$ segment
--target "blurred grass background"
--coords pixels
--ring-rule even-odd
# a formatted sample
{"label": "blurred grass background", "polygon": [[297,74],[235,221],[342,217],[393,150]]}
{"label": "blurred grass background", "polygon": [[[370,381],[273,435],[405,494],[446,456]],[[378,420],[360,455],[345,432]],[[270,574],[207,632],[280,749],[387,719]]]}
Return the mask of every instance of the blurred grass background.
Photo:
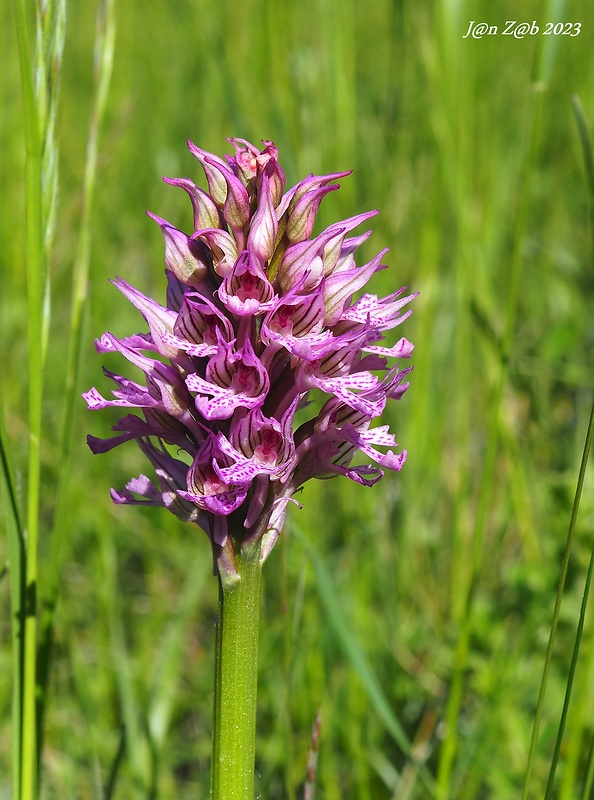
{"label": "blurred grass background", "polygon": [[[439,781],[441,797],[504,800],[520,796],[560,565],[592,395],[594,272],[587,186],[571,98],[579,94],[591,132],[594,127],[594,7],[587,0],[493,4],[482,0],[402,0],[211,3],[130,0],[117,6],[113,75],[100,134],[98,172],[91,225],[91,281],[81,391],[103,382],[92,339],[108,329],[121,336],[142,329],[137,314],[107,281],[117,274],[157,300],[164,297],[162,234],[143,212],[149,208],[184,230],[192,224],[188,198],[162,183],[161,176],[203,178],[184,140],[219,154],[229,151],[226,136],[274,140],[291,186],[307,173],[355,170],[322,205],[319,226],[370,208],[381,208],[363,257],[390,245],[389,269],[375,276],[373,290],[385,294],[405,284],[421,294],[402,332],[416,344],[411,389],[385,416],[409,456],[405,469],[370,490],[339,480],[308,486],[265,570],[260,663],[258,789],[261,798],[302,798],[312,726],[320,706],[322,721],[316,795],[323,799],[426,798],[439,793],[420,773],[415,758]],[[105,436],[117,415],[88,415],[81,400],[75,407],[75,476],[68,489],[53,662],[45,723],[42,789],[43,798],[188,798],[208,795],[213,641],[217,594],[206,537],[162,511],[112,507],[108,492],[145,468],[134,446],[95,459],[85,446],[85,432]],[[59,472],[58,442],[63,406],[72,273],[80,233],[84,170],[93,92],[96,3],[69,3],[59,113],[59,201],[51,260],[52,312],[45,383],[40,564],[41,597]],[[0,120],[2,397],[19,490],[26,483],[26,314],[23,121],[12,8],[0,3],[0,34],[4,58]],[[529,793],[542,798],[556,736],[594,526],[594,477],[588,475],[582,503]],[[554,796],[580,797],[594,733],[594,618],[588,617]],[[10,620],[7,572],[0,583],[0,797],[10,797]],[[463,38],[472,19],[502,26],[521,13],[521,21],[581,22],[580,35]],[[403,745],[401,733],[413,744],[414,759]]]}

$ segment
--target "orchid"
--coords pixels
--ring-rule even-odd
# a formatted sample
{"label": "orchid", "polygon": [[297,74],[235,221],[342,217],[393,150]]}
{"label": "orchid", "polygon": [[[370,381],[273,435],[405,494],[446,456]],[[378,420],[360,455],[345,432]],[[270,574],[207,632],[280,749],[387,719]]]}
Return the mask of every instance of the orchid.
{"label": "orchid", "polygon": [[[231,139],[236,154],[222,159],[187,143],[205,173],[207,192],[188,178],[164,179],[187,192],[193,207],[193,231],[188,235],[156,215],[148,214],[163,231],[167,283],[165,305],[147,297],[119,277],[113,283],[143,316],[149,331],[122,338],[106,332],[95,344],[100,353],[118,352],[144,376],[140,382],[104,370],[115,386],[108,400],[94,387],[84,396],[90,410],[116,406],[136,410],[117,421],[112,438],[87,437],[92,452],[101,454],[134,439],[154,469],[155,479],[142,474],[111,494],[114,503],[165,507],[180,519],[201,526],[211,541],[214,567],[221,585],[211,797],[253,798],[255,672],[259,570],[280,535],[289,504],[308,479],[341,476],[370,487],[388,470],[400,471],[406,459],[386,425],[373,425],[390,399],[400,399],[408,387],[409,368],[399,364],[412,355],[413,345],[403,337],[391,346],[384,343],[384,333],[399,326],[412,313],[405,307],[416,296],[402,289],[384,298],[368,293],[355,297],[381,268],[385,250],[363,266],[356,266],[355,253],[371,234],[348,235],[377,212],[355,215],[312,237],[319,205],[349,172],[307,177],[287,191],[275,144],[265,140],[261,150],[243,139]],[[358,453],[373,463],[352,465]],[[245,667],[240,680],[236,674],[238,658]],[[237,745],[237,737],[246,741],[245,752]]]}
{"label": "orchid", "polygon": [[[383,412],[387,398],[400,398],[406,389],[408,371],[389,362],[410,357],[413,347],[404,337],[391,347],[380,346],[385,331],[399,326],[411,311],[402,311],[413,297],[401,290],[384,299],[367,293],[355,301],[353,297],[382,266],[383,251],[365,266],[356,266],[353,255],[371,232],[348,238],[349,232],[378,212],[371,211],[337,223],[311,239],[316,214],[324,196],[339,187],[335,181],[350,173],[306,177],[287,192],[275,145],[265,140],[262,151],[242,139],[232,139],[236,154],[222,159],[187,143],[205,171],[208,193],[186,178],[164,180],[185,190],[193,204],[194,231],[188,235],[152,213],[164,236],[167,285],[166,305],[160,305],[119,278],[113,283],[143,315],[149,332],[121,339],[108,332],[95,344],[99,352],[117,351],[144,374],[144,385],[107,372],[116,387],[112,399],[104,399],[94,387],[84,396],[91,410],[114,405],[139,409],[143,416],[130,415],[115,426],[120,436],[106,440],[88,437],[92,452],[103,452],[134,438],[157,468],[157,484],[145,477],[131,481],[124,491],[111,491],[115,503],[162,505],[184,520],[190,519],[206,531],[214,547],[215,567],[221,567],[221,549],[228,549],[225,566],[232,569],[238,513],[244,528],[240,542],[262,540],[261,559],[266,557],[280,534],[288,503],[308,478],[342,474],[366,486],[375,483],[386,469],[400,470],[407,454],[383,453],[371,446],[394,448],[397,443],[385,427],[371,429],[372,420]],[[315,388],[329,396],[329,402],[310,419],[297,423]],[[373,460],[377,466],[349,468],[358,450]],[[261,457],[269,447],[275,456]]]}

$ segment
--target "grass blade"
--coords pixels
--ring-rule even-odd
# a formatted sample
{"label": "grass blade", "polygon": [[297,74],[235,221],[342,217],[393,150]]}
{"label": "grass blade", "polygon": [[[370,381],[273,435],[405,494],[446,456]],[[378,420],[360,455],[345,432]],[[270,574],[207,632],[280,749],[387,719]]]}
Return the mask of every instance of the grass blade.
{"label": "grass blade", "polygon": [[[588,567],[578,623],[563,705],[553,757],[551,765],[546,789],[545,800],[549,800],[552,795],[553,786],[561,748],[572,691],[582,637],[592,577],[594,570],[594,547],[593,547]],[[593,404],[588,427],[574,504],[575,513],[572,513],[571,528],[575,526],[582,491],[585,472],[591,449],[592,440],[594,435],[594,404]],[[573,530],[571,530],[571,538],[573,538]]]}
{"label": "grass blade", "polygon": [[591,143],[580,100],[578,96],[573,96],[573,107],[585,161],[585,165],[587,185],[590,195],[590,224],[592,240],[592,255],[594,264],[594,157]]}
{"label": "grass blade", "polygon": [[[534,762],[547,683],[558,623],[560,610],[574,537],[575,528],[581,497],[584,479],[594,431],[594,406],[593,404],[587,431],[565,547],[562,562],[551,627],[533,726],[530,748],[522,795],[522,800],[528,796],[528,788]],[[566,718],[581,639],[592,571],[594,564],[592,558],[589,565],[577,632],[567,684],[564,704],[554,753],[548,779],[545,798],[550,798],[554,780]],[[579,100],[575,97],[573,103],[586,163],[586,171],[592,203],[592,228],[594,249],[594,165],[589,138]]]}
{"label": "grass blade", "polygon": [[303,533],[291,521],[290,528],[304,548],[313,566],[316,577],[316,584],[330,624],[334,629],[345,654],[361,681],[371,703],[386,729],[404,753],[417,768],[420,776],[431,796],[435,796],[435,782],[424,765],[415,758],[413,747],[385,695],[369,661],[351,630],[340,608],[334,588],[327,568]]}
{"label": "grass blade", "polygon": [[[138,791],[140,797],[150,784],[150,758],[147,740],[144,734],[144,721],[143,712],[137,699],[133,664],[128,651],[122,619],[121,605],[117,588],[117,555],[110,529],[98,531],[103,574],[102,602],[108,625],[114,675],[124,730],[126,752]],[[118,755],[115,762],[119,762]]]}
{"label": "grass blade", "polygon": [[159,655],[155,662],[151,677],[151,685],[148,695],[151,699],[151,705],[148,716],[148,725],[152,746],[161,746],[170,723],[175,692],[183,662],[179,656],[188,632],[207,573],[204,567],[204,557],[200,550],[189,567],[185,585],[179,601],[177,613],[169,628],[163,645],[159,650]]}
{"label": "grass blade", "polygon": [[24,631],[25,545],[21,520],[18,506],[12,461],[4,421],[4,411],[0,406],[0,492],[8,544],[11,622],[12,658],[12,752],[11,756],[12,772],[12,789],[14,797],[20,797],[20,773],[21,757],[22,717],[24,650]]}
{"label": "grass blade", "polygon": [[589,800],[591,797],[592,786],[594,785],[594,737],[592,737],[588,754],[586,774],[583,791],[579,800]]}
{"label": "grass blade", "polygon": [[26,161],[26,258],[28,329],[28,411],[29,437],[26,530],[24,606],[24,663],[21,678],[23,686],[22,715],[19,726],[22,732],[21,755],[21,774],[19,784],[21,800],[33,800],[37,793],[36,690],[37,578],[37,553],[39,522],[41,421],[43,382],[43,298],[45,279],[45,265],[43,243],[41,167],[42,159],[38,109],[34,83],[24,0],[14,0],[24,113]]}
{"label": "grass blade", "polygon": [[[73,288],[63,418],[56,506],[52,526],[50,563],[40,625],[39,666],[39,686],[42,705],[46,696],[51,664],[56,607],[59,591],[61,552],[69,526],[69,488],[71,479],[77,415],[75,404],[79,396],[79,376],[84,337],[88,290],[91,235],[91,218],[97,169],[99,133],[106,106],[113,65],[115,41],[115,0],[105,0],[98,11],[95,44],[95,91],[87,146],[80,231],[73,271]],[[43,716],[43,706],[39,712]]]}

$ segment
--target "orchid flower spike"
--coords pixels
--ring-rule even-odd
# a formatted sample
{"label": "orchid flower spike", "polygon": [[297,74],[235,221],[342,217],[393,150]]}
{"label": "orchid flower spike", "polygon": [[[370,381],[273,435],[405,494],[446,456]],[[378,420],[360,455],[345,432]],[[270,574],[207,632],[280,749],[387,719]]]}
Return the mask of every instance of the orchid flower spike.
{"label": "orchid flower spike", "polygon": [[[99,352],[117,351],[143,374],[140,382],[105,371],[115,387],[109,400],[93,388],[83,396],[91,410],[114,406],[136,410],[119,419],[110,438],[87,437],[92,452],[103,453],[134,439],[153,466],[155,477],[139,476],[111,495],[116,504],[164,506],[181,519],[199,525],[211,539],[215,570],[233,571],[234,548],[258,543],[263,561],[280,535],[288,504],[306,480],[341,475],[368,487],[379,481],[384,469],[401,470],[407,451],[395,453],[396,441],[386,426],[371,426],[390,399],[400,399],[408,386],[406,378],[411,369],[398,366],[412,354],[413,346],[405,337],[390,346],[383,345],[384,332],[399,326],[411,312],[405,306],[417,295],[400,290],[385,298],[360,292],[382,265],[383,252],[363,266],[356,266],[354,253],[370,232],[349,237],[349,232],[378,212],[367,212],[337,223],[312,238],[316,214],[325,195],[340,187],[337,181],[350,173],[309,176],[287,191],[276,147],[267,140],[261,150],[242,139],[231,139],[236,153],[223,159],[187,143],[205,173],[207,191],[188,178],[164,179],[187,192],[193,207],[193,230],[188,235],[152,213],[164,236],[167,285],[165,305],[145,296],[120,278],[113,283],[143,316],[149,331],[120,339],[108,332],[95,343]],[[327,396],[317,408],[308,398],[311,391]],[[351,466],[358,451],[374,463]]]}

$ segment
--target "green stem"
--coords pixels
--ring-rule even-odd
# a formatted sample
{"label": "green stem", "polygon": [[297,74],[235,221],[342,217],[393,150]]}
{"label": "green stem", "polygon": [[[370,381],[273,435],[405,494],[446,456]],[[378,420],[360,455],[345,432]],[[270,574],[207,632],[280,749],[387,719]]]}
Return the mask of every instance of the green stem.
{"label": "green stem", "polygon": [[258,636],[262,566],[259,557],[259,545],[247,552],[239,551],[235,557],[236,575],[230,578],[221,568],[219,580],[219,598],[215,666],[214,715],[211,779],[211,800],[254,800],[254,780],[258,652]]}
{"label": "green stem", "polygon": [[37,727],[36,722],[37,556],[39,521],[40,470],[41,466],[40,451],[42,427],[42,380],[43,360],[42,349],[43,325],[42,318],[44,274],[44,259],[42,225],[41,152],[38,109],[36,103],[24,0],[16,0],[14,4],[23,97],[26,162],[26,249],[28,312],[28,401],[29,435],[25,569],[25,582],[23,602],[24,614],[24,633],[22,679],[23,692],[20,724],[21,728],[21,774],[18,788],[20,800],[33,800],[37,795]]}

